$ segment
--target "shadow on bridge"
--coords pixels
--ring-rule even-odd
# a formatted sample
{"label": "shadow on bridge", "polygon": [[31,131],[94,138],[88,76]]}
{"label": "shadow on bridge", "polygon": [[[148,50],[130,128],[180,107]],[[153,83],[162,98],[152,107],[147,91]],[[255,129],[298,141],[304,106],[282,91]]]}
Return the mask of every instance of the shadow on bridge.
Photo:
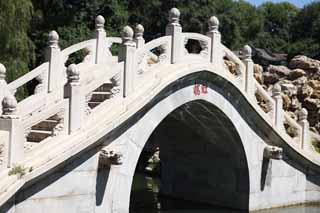
{"label": "shadow on bridge", "polygon": [[[190,210],[195,209],[213,209],[212,205],[226,207],[234,209],[248,210],[249,200],[249,176],[246,155],[240,138],[235,128],[230,120],[217,108],[213,105],[203,100],[199,100],[186,103],[168,115],[158,126],[148,140],[141,155],[136,169],[136,173],[133,184],[130,206],[132,212],[143,210],[161,209],[162,211],[186,209]],[[159,153],[160,161],[158,165],[151,165],[151,175],[155,175],[158,177],[148,177],[141,175],[141,173],[150,172],[150,162],[154,163],[154,159]],[[224,210],[215,210],[215,212],[224,212]],[[233,212],[230,209],[225,212]],[[201,203],[199,206],[194,203]],[[154,181],[159,179],[161,182]]]}

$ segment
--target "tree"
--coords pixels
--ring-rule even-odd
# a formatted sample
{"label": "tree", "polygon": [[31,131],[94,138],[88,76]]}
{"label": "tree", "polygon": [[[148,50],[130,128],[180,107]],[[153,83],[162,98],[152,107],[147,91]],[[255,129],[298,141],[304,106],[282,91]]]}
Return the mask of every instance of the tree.
{"label": "tree", "polygon": [[[29,65],[33,66],[35,57],[34,52],[34,47],[33,43],[28,36],[28,33],[30,29],[30,22],[32,17],[33,9],[32,5],[31,0],[0,0],[0,51],[0,62],[6,66],[7,70],[7,81],[10,82],[21,76],[26,73],[29,69]],[[27,92],[26,87],[22,87],[18,89],[16,95],[18,100],[22,99]]]}
{"label": "tree", "polygon": [[0,0],[0,50],[0,58],[1,62],[7,67],[7,79],[9,82],[20,76],[28,71],[28,65],[31,64],[32,65],[34,61],[34,46],[32,42],[28,36],[28,32],[30,29],[30,23],[32,16],[33,9],[31,1],[27,0],[12,0],[8,1],[4,0]]}
{"label": "tree", "polygon": [[258,7],[258,13],[262,14],[263,20],[263,30],[256,35],[256,38],[253,43],[258,47],[268,49],[272,51],[279,52],[287,52],[290,47],[290,42],[292,39],[290,32],[292,27],[293,21],[297,14],[299,10],[294,5],[287,2],[279,3],[275,3],[267,2]]}
{"label": "tree", "polygon": [[297,54],[303,54],[308,55],[315,58],[320,58],[320,12],[319,14],[320,8],[320,2],[314,2],[304,7],[302,10],[301,9],[295,18],[294,21],[291,33],[292,33],[293,38],[291,51],[290,51],[292,55]]}

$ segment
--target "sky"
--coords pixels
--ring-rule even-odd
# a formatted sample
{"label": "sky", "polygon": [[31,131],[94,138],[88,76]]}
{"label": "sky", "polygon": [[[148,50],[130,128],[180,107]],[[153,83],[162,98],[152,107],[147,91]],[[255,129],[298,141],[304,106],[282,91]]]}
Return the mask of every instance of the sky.
{"label": "sky", "polygon": [[[313,2],[315,0],[287,0],[285,1],[289,2],[296,5],[296,6],[301,8],[306,4]],[[259,5],[263,3],[268,1],[275,2],[275,3],[278,2],[282,2],[286,0],[247,0],[248,1],[252,3],[252,4]]]}

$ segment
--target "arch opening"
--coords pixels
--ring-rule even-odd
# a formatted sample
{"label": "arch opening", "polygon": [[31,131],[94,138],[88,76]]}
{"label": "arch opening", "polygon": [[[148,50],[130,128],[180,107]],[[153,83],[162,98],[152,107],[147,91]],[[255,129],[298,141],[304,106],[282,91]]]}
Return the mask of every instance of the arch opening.
{"label": "arch opening", "polygon": [[186,103],[169,114],[157,127],[153,132],[146,143],[139,159],[136,169],[131,191],[130,206],[130,212],[149,212],[161,210],[178,210],[221,209],[227,208],[226,212],[247,212],[249,204],[249,175],[246,155],[239,135],[231,121],[224,113],[211,103],[203,100],[197,100]]}

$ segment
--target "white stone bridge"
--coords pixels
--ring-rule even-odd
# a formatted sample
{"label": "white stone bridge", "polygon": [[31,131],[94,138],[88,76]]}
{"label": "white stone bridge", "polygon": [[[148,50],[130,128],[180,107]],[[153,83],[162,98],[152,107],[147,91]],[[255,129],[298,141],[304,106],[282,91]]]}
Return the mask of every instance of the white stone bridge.
{"label": "white stone bridge", "polygon": [[[129,205],[132,180],[139,157],[147,142],[160,148],[162,193],[179,198],[240,209],[253,210],[320,201],[320,154],[316,152],[312,144],[320,141],[320,136],[309,131],[306,109],[300,112],[298,121],[291,119],[282,108],[281,88],[277,84],[272,91],[267,91],[255,80],[250,46],[245,46],[240,58],[221,43],[218,18],[214,17],[209,18],[209,29],[207,35],[183,32],[179,20],[180,12],[174,7],[170,12],[165,36],[145,43],[142,25],[137,25],[134,32],[128,25],[124,28],[121,37],[107,37],[104,28],[104,19],[101,15],[96,18],[96,35],[93,39],[76,44],[63,50],[59,49],[59,35],[53,30],[49,35],[49,43],[46,62],[8,85],[5,80],[6,69],[0,65],[0,96],[2,100],[2,114],[0,120],[1,159],[0,182],[0,212],[29,213],[120,213],[129,212]],[[18,89],[34,79],[38,82],[33,94],[18,103],[14,95]],[[68,65],[68,58],[80,51],[87,53],[81,63]],[[193,53],[185,48],[189,39],[198,42],[200,51]],[[237,73],[230,73],[223,60],[233,61],[237,66]],[[262,108],[257,102],[257,95],[267,107]],[[118,55],[113,55],[111,49],[118,45]],[[289,135],[288,128],[295,133]]]}

